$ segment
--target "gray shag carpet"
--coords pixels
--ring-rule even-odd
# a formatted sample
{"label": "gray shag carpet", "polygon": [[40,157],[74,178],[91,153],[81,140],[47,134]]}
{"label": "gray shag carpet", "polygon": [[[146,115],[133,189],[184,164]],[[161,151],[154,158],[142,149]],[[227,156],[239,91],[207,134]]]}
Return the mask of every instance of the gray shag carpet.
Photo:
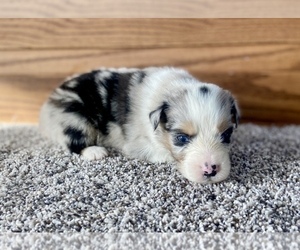
{"label": "gray shag carpet", "polygon": [[300,184],[299,180],[300,150],[300,126],[266,127],[249,124],[242,124],[234,135],[231,149],[232,169],[229,179],[221,183],[206,185],[195,184],[185,180],[171,164],[154,164],[126,158],[111,149],[109,157],[101,161],[87,162],[77,155],[64,152],[57,146],[45,140],[39,135],[37,127],[32,125],[20,126],[4,125],[0,126],[0,232],[162,232],[300,232]]}

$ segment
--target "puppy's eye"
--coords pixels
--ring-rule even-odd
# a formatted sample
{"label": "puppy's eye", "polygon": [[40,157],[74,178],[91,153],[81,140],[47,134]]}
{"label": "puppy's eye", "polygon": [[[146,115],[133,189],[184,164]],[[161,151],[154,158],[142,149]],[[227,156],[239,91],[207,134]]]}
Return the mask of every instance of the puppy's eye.
{"label": "puppy's eye", "polygon": [[221,134],[221,142],[224,143],[228,144],[230,143],[230,139],[233,132],[233,127],[231,127],[229,128]]}
{"label": "puppy's eye", "polygon": [[175,143],[173,143],[177,146],[180,146],[181,147],[189,143],[191,139],[189,135],[183,134],[177,134],[175,137]]}

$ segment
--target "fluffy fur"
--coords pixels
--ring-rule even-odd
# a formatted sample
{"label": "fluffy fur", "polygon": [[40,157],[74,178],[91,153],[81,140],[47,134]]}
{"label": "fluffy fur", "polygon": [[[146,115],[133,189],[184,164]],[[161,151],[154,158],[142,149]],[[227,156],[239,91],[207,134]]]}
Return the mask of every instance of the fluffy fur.
{"label": "fluffy fur", "polygon": [[153,162],[176,162],[179,170],[186,178],[192,181],[201,183],[222,181],[228,177],[230,169],[229,150],[230,137],[233,130],[237,126],[239,113],[235,100],[229,92],[215,85],[200,82],[182,69],[164,67],[162,68],[128,69],[101,69],[67,79],[61,86],[54,91],[41,109],[40,120],[40,128],[42,133],[71,152],[77,153],[90,160],[99,160],[107,155],[106,147],[113,147],[121,151],[129,157],[142,159]]}

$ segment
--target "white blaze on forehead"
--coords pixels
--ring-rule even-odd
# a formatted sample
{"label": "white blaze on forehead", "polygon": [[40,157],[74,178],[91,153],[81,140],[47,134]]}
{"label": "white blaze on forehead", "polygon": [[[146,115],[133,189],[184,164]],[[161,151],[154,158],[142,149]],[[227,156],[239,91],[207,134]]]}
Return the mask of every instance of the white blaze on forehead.
{"label": "white blaze on forehead", "polygon": [[[197,131],[209,134],[217,132],[218,125],[224,121],[230,121],[230,112],[229,107],[223,107],[220,98],[219,99],[220,94],[223,90],[217,86],[212,84],[192,84],[189,86],[187,86],[186,91],[183,92],[176,97],[171,102],[170,114],[175,121],[175,125],[181,123],[188,122],[193,123]],[[200,89],[204,85],[207,89],[206,93],[201,92]]]}

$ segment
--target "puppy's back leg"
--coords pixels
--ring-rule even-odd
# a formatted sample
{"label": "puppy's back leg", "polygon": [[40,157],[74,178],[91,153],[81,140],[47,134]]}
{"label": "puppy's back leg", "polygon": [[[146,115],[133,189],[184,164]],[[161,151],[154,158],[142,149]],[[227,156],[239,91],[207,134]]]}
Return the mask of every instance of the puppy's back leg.
{"label": "puppy's back leg", "polygon": [[[72,152],[83,155],[83,157],[89,160],[95,160],[103,158],[107,155],[106,149],[100,146],[97,146],[103,136],[102,132],[98,129],[97,122],[98,113],[94,112],[92,105],[88,106],[83,98],[79,96],[80,92],[67,87],[69,86],[61,85],[63,86],[55,90],[46,103],[42,107],[40,115],[40,129],[42,133],[53,141],[58,143],[66,149]],[[101,105],[97,99],[94,103]]]}
{"label": "puppy's back leg", "polygon": [[97,141],[101,133],[85,120],[81,118],[74,113],[66,113],[49,101],[44,104],[41,111],[40,120],[40,129],[43,135],[44,135],[53,141],[59,143],[64,149],[68,150],[73,153],[81,154],[85,159],[90,160],[96,160],[101,159],[107,155],[107,152],[105,148],[97,145]]}
{"label": "puppy's back leg", "polygon": [[104,158],[108,154],[107,150],[103,147],[99,146],[96,146],[97,142],[97,132],[92,130],[94,129],[92,128],[87,128],[83,130],[77,129],[75,129],[71,127],[67,127],[64,131],[65,136],[67,137],[67,142],[68,140],[67,146],[70,152],[74,152],[82,155],[85,159],[90,160],[98,160]]}

